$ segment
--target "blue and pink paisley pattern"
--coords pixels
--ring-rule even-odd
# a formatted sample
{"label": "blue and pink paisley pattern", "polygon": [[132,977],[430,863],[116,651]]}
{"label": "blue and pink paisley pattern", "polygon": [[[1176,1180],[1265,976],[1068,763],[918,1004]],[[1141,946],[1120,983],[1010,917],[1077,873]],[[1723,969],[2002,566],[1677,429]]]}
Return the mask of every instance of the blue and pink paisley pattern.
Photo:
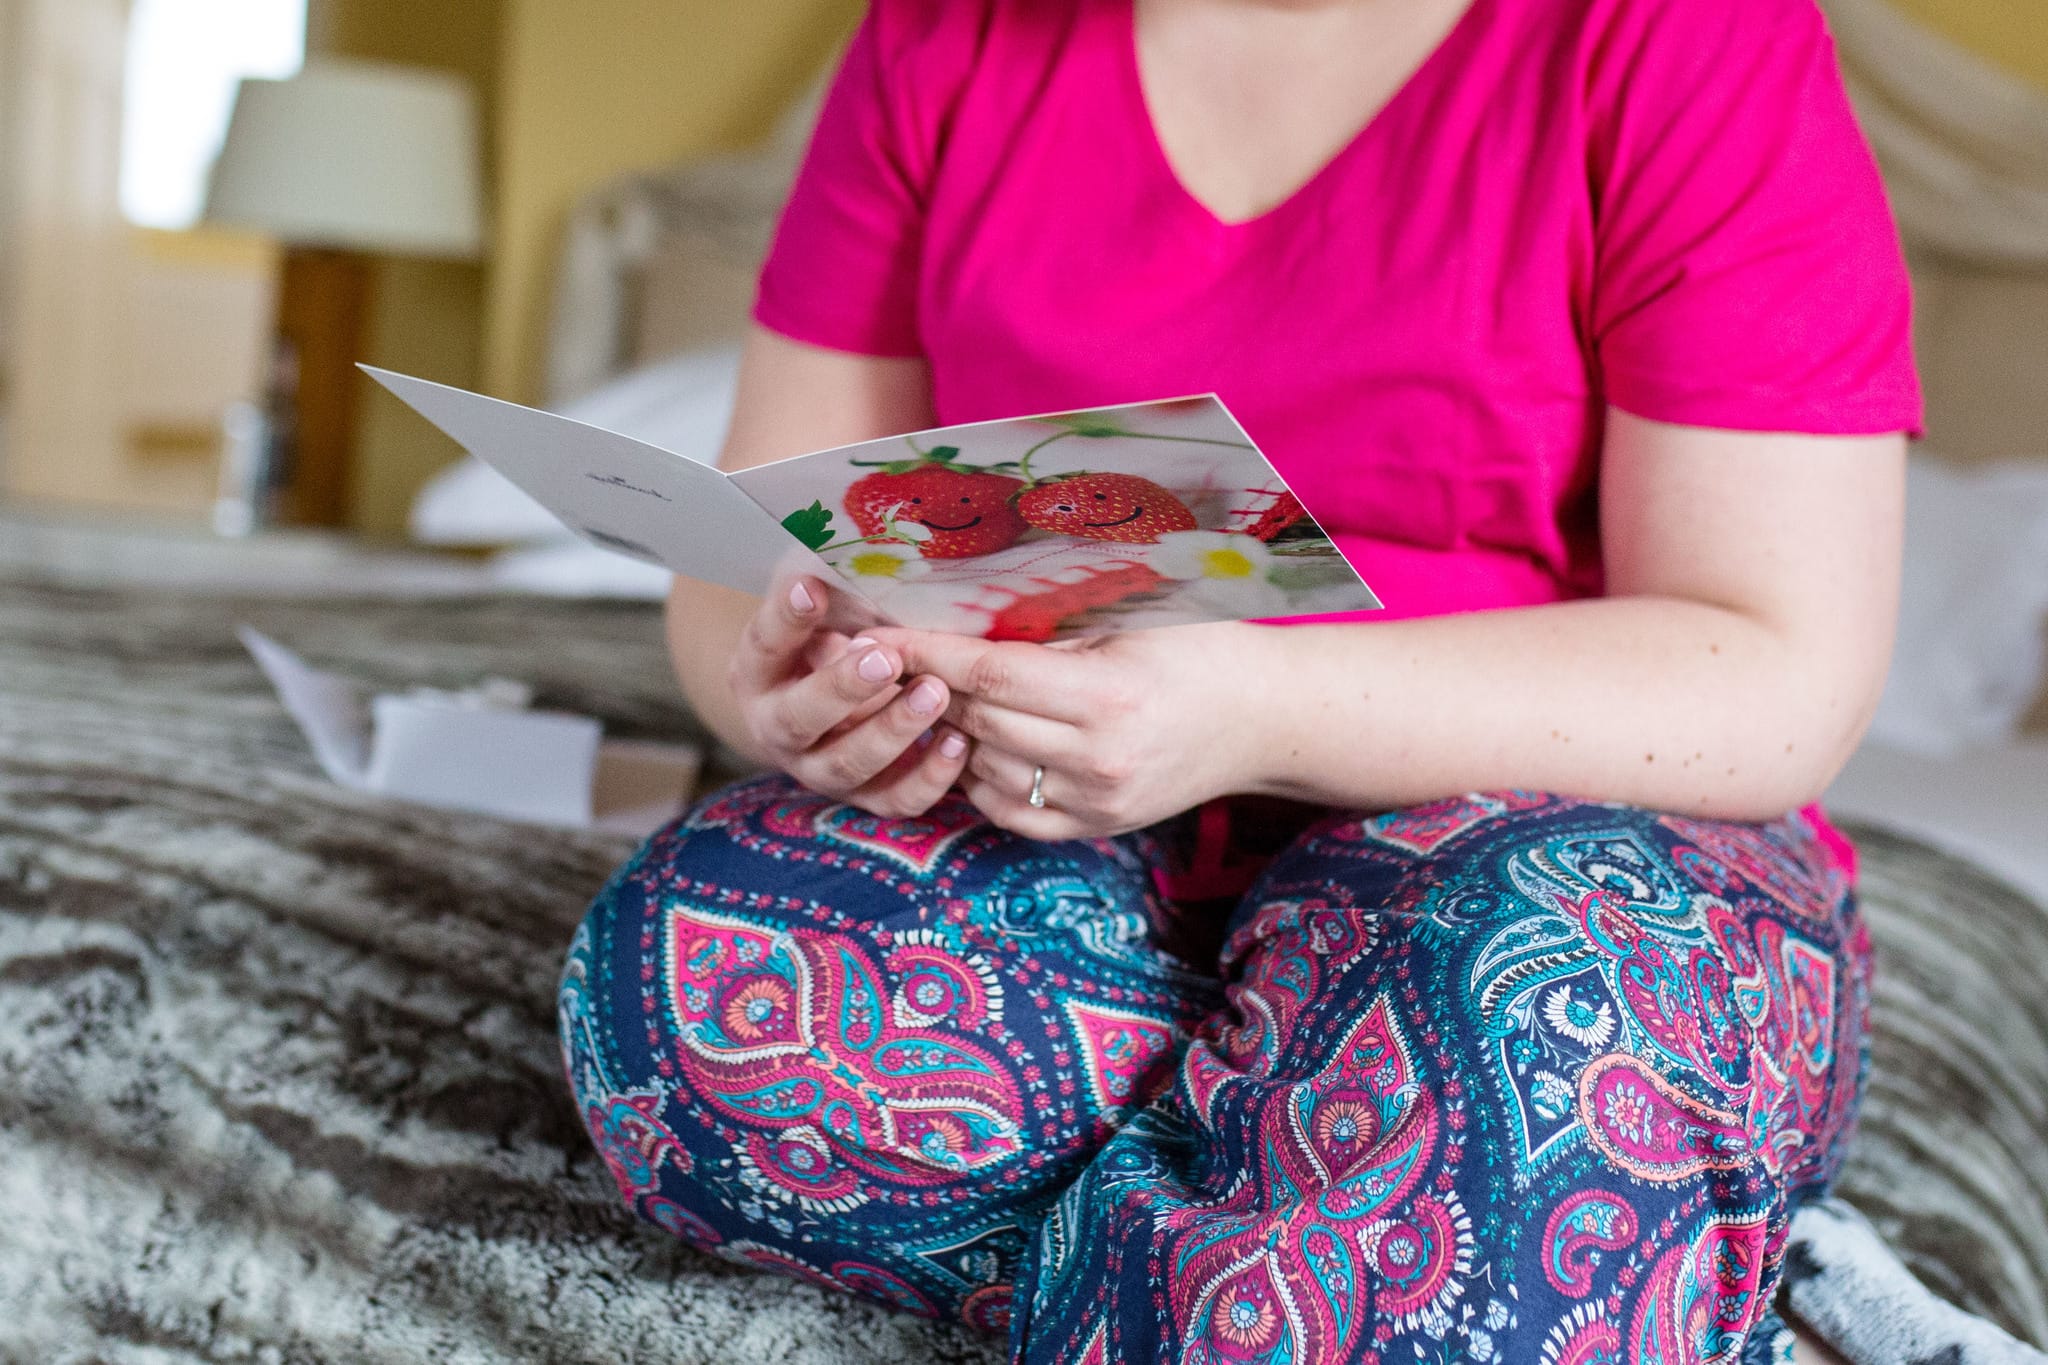
{"label": "blue and pink paisley pattern", "polygon": [[[577,933],[561,988],[563,1055],[583,1119],[629,1208],[698,1248],[905,1308],[1011,1334],[1017,1358],[1037,1362],[1536,1362],[1540,1365],[1689,1365],[1775,1357],[1784,1339],[1770,1308],[1791,1209],[1832,1177],[1856,1106],[1868,991],[1868,945],[1842,873],[1805,823],[1722,824],[1528,793],[1475,795],[1375,817],[1305,814],[1260,847],[1280,847],[1236,908],[1163,902],[1193,818],[1116,840],[1038,845],[997,832],[956,798],[917,821],[882,821],[766,777],[724,791],[654,839],[607,887]],[[1229,919],[1220,956],[1197,951],[1203,914]]]}

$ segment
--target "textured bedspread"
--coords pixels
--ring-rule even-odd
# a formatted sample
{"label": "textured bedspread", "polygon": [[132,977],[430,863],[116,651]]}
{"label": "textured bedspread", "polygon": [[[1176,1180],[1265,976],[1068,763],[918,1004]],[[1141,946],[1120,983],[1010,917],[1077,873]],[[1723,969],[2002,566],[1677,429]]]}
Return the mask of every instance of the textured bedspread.
{"label": "textured bedspread", "polygon": [[[566,1100],[553,1035],[553,989],[567,934],[626,843],[390,804],[328,785],[231,632],[245,620],[313,657],[391,682],[466,682],[492,671],[535,681],[543,702],[604,716],[616,734],[686,734],[648,608],[513,599],[299,605],[34,587],[0,582],[0,1361],[993,1362],[993,1344],[703,1258],[624,1215]],[[2048,1337],[2048,913],[1947,857],[1865,831],[1866,902],[1883,957],[1872,1098],[1844,1191],[1940,1292],[2038,1342]]]}

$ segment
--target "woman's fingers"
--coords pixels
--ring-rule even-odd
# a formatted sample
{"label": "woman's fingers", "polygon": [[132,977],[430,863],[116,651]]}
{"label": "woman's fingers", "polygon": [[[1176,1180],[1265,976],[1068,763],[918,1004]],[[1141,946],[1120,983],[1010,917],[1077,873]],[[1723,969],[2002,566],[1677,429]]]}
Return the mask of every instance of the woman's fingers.
{"label": "woman's fingers", "polygon": [[863,723],[870,717],[894,702],[903,690],[898,686],[892,685],[881,690],[867,700],[858,705],[837,725],[828,730],[821,738],[821,742],[829,741]]}
{"label": "woman's fingers", "polygon": [[732,673],[735,692],[744,697],[765,694],[792,674],[816,632],[823,628],[829,590],[817,579],[802,576],[777,580],[760,606],[749,619],[733,661]]}
{"label": "woman's fingers", "polygon": [[1000,828],[1033,839],[1052,841],[1089,837],[1089,833],[1076,818],[1049,803],[1044,808],[1035,808],[1009,790],[1008,784],[991,780],[976,773],[971,761],[969,769],[959,782],[962,792],[975,807]]}
{"label": "woman's fingers", "polygon": [[[1036,763],[988,743],[977,743],[969,760],[969,771],[1012,800],[1027,803],[1034,781]],[[1047,806],[1061,806],[1056,797],[1065,780],[1054,768],[1047,768],[1039,786]]]}
{"label": "woman's fingers", "polygon": [[[1039,839],[1069,839],[1099,835],[1100,814],[1087,801],[1082,779],[1053,766],[1046,766],[1040,780],[1033,760],[976,742],[960,785],[965,796],[997,825],[1012,832]],[[1036,778],[1045,805],[1034,808],[1028,799]]]}
{"label": "woman's fingers", "polygon": [[960,693],[956,688],[948,715],[948,721],[982,744],[1048,764],[1073,763],[1086,742],[1082,733],[1074,724],[1004,706],[980,696]]}
{"label": "woman's fingers", "polygon": [[[858,725],[801,753],[790,770],[798,779],[819,792],[842,797],[859,790],[888,769],[941,716],[948,699],[947,689],[940,680],[928,676],[913,679],[893,701]],[[855,650],[856,664],[870,652]],[[830,675],[816,675],[809,683]]]}
{"label": "woman's fingers", "polygon": [[873,640],[847,641],[825,625],[829,589],[812,578],[799,576],[778,580],[750,619],[731,664],[731,684],[755,741],[780,764],[839,727],[844,727],[893,696],[898,660],[875,649]]}
{"label": "woman's fingers", "polygon": [[760,700],[766,711],[766,738],[784,753],[810,750],[882,693],[894,690],[900,667],[897,658],[865,637],[851,641],[839,659],[825,668],[772,689]]}
{"label": "woman's fingers", "polygon": [[[813,672],[825,670],[842,663],[855,642],[836,630],[817,634],[805,654],[805,666]],[[857,705],[820,738],[829,738],[859,724],[894,700],[901,688],[891,685],[882,688]],[[866,637],[858,637],[863,648],[870,642]]]}
{"label": "woman's fingers", "polygon": [[885,818],[901,819],[919,817],[936,804],[959,779],[967,763],[970,741],[948,725],[932,730],[930,742],[914,745],[897,764],[848,798],[851,803]]}
{"label": "woman's fingers", "polygon": [[992,642],[971,637],[882,626],[871,633],[885,645],[898,650],[908,671],[928,672],[944,680],[953,690],[992,704],[1077,724],[1102,717],[1101,712],[1121,704],[1121,699],[1102,696],[1102,665],[1086,651],[1054,650],[1041,645],[1016,642]]}
{"label": "woman's fingers", "polygon": [[805,668],[815,671],[828,667],[839,660],[845,654],[851,639],[843,633],[835,630],[821,630],[814,633],[804,647],[802,657]]}
{"label": "woman's fingers", "polygon": [[1096,664],[1083,653],[883,627],[850,640],[827,626],[829,588],[811,576],[779,580],[749,624],[733,668],[733,687],[746,702],[756,736],[804,784],[882,815],[921,815],[957,781],[1003,827],[1037,838],[1072,838],[1083,833],[1075,816],[1060,812],[1050,791],[1046,809],[1026,803],[1033,762],[1079,769],[1080,724],[1115,708],[1118,699],[1103,694]]}

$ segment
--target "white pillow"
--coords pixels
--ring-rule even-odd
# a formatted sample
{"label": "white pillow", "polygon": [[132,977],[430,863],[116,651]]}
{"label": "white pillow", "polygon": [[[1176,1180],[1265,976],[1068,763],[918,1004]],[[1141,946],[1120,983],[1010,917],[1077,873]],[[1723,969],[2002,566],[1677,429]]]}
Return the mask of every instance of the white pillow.
{"label": "white pillow", "polygon": [[[738,369],[739,346],[733,345],[681,353],[641,368],[553,409],[561,415],[620,433],[707,463],[715,461],[729,424]],[[415,540],[423,544],[473,546],[514,545],[574,539],[550,513],[483,462],[471,456],[449,467],[423,487],[410,510],[410,531]]]}
{"label": "white pillow", "polygon": [[1991,747],[2010,739],[2044,684],[2044,624],[2048,624],[2048,467],[2011,464],[1964,470],[1916,455],[1909,466],[1903,590],[1898,640],[1886,688],[1869,738],[1894,748],[1936,757]]}
{"label": "white pillow", "polygon": [[499,588],[551,596],[646,600],[660,600],[666,596],[675,576],[661,567],[601,549],[578,538],[564,538],[505,550],[491,557],[487,570],[490,583]]}

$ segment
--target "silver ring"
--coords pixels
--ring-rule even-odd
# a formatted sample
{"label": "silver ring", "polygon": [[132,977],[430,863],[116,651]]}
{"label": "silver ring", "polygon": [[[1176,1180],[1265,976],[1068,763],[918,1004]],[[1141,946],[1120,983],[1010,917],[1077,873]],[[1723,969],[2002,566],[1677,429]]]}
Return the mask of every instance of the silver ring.
{"label": "silver ring", "polygon": [[1043,765],[1034,765],[1032,785],[1027,800],[1028,804],[1034,808],[1043,808],[1046,804],[1044,795],[1042,791],[1042,783],[1045,772]]}

